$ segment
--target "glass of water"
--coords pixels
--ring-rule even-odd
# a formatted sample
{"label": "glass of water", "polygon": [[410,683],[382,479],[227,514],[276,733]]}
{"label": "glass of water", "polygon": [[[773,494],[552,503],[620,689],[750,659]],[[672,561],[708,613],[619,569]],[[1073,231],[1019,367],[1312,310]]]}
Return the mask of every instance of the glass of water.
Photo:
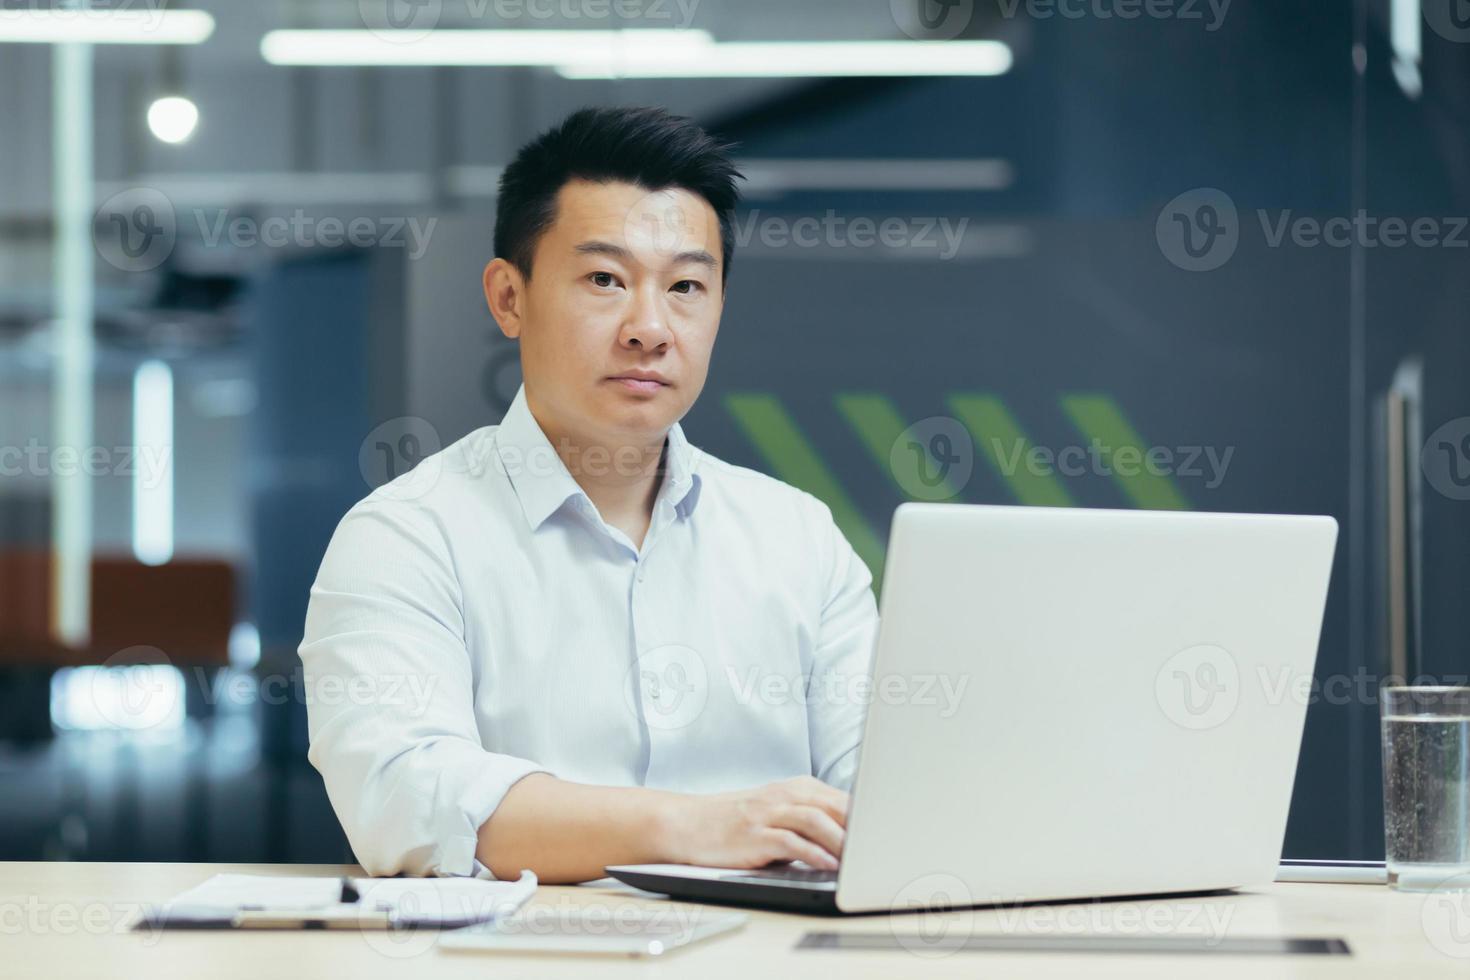
{"label": "glass of water", "polygon": [[1402,891],[1429,891],[1457,876],[1470,875],[1470,687],[1389,687],[1380,689],[1385,803],[1386,858],[1389,882]]}

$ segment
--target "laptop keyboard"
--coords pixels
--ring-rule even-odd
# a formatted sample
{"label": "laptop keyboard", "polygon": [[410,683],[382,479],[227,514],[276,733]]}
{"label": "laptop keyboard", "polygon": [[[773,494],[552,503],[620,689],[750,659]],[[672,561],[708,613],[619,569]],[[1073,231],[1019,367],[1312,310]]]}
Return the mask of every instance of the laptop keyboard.
{"label": "laptop keyboard", "polygon": [[723,876],[721,880],[786,883],[795,884],[829,884],[837,882],[838,872],[833,870],[786,866],[785,867],[757,869]]}

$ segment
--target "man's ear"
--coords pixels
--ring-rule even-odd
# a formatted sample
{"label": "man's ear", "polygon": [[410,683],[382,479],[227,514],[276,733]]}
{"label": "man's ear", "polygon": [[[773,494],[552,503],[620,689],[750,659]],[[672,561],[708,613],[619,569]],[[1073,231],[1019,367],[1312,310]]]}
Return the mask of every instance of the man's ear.
{"label": "man's ear", "polygon": [[522,326],[523,306],[525,302],[525,281],[519,270],[505,258],[495,258],[486,267],[483,274],[483,286],[489,310],[506,338],[518,339]]}

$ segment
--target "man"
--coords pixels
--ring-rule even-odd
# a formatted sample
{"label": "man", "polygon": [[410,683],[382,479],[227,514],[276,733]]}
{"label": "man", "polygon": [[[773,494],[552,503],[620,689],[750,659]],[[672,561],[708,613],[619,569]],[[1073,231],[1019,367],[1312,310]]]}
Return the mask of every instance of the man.
{"label": "man", "polygon": [[748,867],[793,859],[832,869],[839,857],[864,708],[853,692],[867,680],[877,621],[870,575],[817,499],[769,477],[722,462],[689,445],[679,424],[704,388],[731,260],[737,172],[722,146],[685,118],[643,108],[581,110],[522,149],[501,178],[492,260],[483,273],[488,308],[504,334],[519,341],[524,383],[500,425],[479,429],[355,505],[337,528],[313,587],[301,651],[309,691],[358,691],[364,696],[316,697],[309,706],[311,754],[356,854],[369,873],[515,876],[527,868],[549,883],[601,878],[606,864],[666,862]]}

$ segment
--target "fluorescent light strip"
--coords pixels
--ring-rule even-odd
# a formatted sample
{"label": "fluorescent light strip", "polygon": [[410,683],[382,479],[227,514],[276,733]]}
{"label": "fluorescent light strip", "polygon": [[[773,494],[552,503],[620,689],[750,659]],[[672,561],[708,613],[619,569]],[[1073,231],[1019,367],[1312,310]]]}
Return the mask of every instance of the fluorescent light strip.
{"label": "fluorescent light strip", "polygon": [[271,30],[260,41],[263,59],[274,65],[361,66],[556,66],[574,62],[604,65],[636,65],[657,57],[696,58],[714,45],[709,33],[697,30],[439,30],[428,33],[406,32],[403,40],[394,39],[392,31],[340,30]]}
{"label": "fluorescent light strip", "polygon": [[823,41],[721,42],[700,53],[662,50],[623,65],[607,60],[564,58],[556,71],[568,79],[587,79],[707,77],[962,76],[992,76],[1006,73],[1014,63],[1011,49],[1004,42],[991,40],[952,41]]}
{"label": "fluorescent light strip", "polygon": [[1006,73],[1014,63],[1010,46],[995,40],[937,41],[819,41],[717,42],[704,30],[438,30],[427,34],[378,30],[279,30],[266,33],[260,45],[263,58],[274,65],[358,66],[553,66],[563,77],[577,79],[713,77],[954,76],[991,76]]}
{"label": "fluorescent light strip", "polygon": [[68,9],[42,9],[0,10],[0,43],[175,44],[198,44],[209,38],[214,31],[215,21],[209,13],[194,10]]}
{"label": "fluorescent light strip", "polygon": [[743,191],[752,195],[811,189],[832,190],[933,191],[993,191],[1007,189],[1014,182],[1014,169],[1007,160],[987,158],[951,159],[789,159],[737,158],[736,164],[747,179]]}
{"label": "fluorescent light strip", "polygon": [[138,458],[133,477],[133,551],[138,561],[150,565],[161,565],[172,559],[174,547],[173,429],[174,417],[173,375],[169,366],[161,360],[150,360],[139,365],[134,376],[133,407],[133,444]]}

